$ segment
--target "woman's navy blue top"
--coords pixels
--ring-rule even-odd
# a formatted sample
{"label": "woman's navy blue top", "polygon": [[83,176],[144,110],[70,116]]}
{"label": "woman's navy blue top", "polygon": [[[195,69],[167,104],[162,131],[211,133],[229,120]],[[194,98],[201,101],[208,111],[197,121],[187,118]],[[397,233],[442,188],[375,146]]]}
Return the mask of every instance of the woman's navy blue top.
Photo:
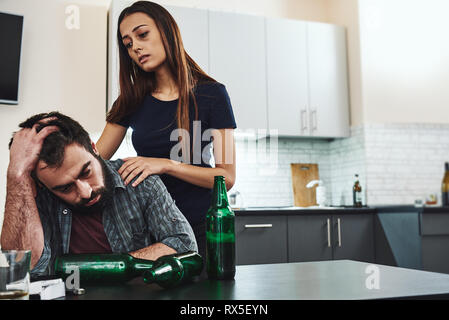
{"label": "woman's navy blue top", "polygon": [[[123,118],[118,124],[133,129],[132,136],[132,142],[138,156],[146,157],[169,158],[180,161],[179,154],[181,147],[178,137],[176,115],[178,100],[168,101],[161,101],[151,95],[147,95],[142,103],[134,113]],[[193,102],[189,102],[190,126],[190,147],[192,151],[193,141],[193,131],[194,125],[201,128],[201,136],[197,133],[195,137],[196,142],[201,140],[201,148],[194,147],[190,164],[205,167],[212,167],[213,154],[212,141],[210,133],[210,129],[237,128],[229,96],[224,85],[217,82],[212,82],[200,84],[195,88],[194,92],[198,108],[198,122],[194,123],[195,116]],[[167,174],[161,174],[161,178],[176,204],[193,227],[204,222],[207,211],[210,205],[212,190],[194,185]]]}

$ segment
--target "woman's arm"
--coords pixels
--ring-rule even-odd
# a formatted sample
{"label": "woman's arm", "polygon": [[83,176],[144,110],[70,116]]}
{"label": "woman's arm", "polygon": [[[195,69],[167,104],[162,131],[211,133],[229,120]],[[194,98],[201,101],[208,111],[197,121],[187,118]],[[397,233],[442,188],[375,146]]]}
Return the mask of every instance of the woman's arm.
{"label": "woman's arm", "polygon": [[127,184],[131,182],[137,175],[141,174],[132,185],[136,186],[149,175],[156,174],[168,174],[195,185],[211,189],[214,184],[214,176],[220,175],[225,177],[226,186],[228,190],[234,185],[236,168],[235,157],[235,143],[233,133],[233,129],[218,129],[212,131],[215,163],[216,162],[215,168],[206,168],[188,164],[181,163],[181,162],[169,159],[153,158],[137,157],[122,159],[126,161],[118,171]]}
{"label": "woman's arm", "polygon": [[119,147],[122,142],[127,130],[126,128],[120,125],[108,122],[105,127],[99,139],[96,144],[97,149],[103,159],[109,160],[115,153]]}
{"label": "woman's arm", "polygon": [[236,167],[235,158],[235,143],[233,133],[233,129],[221,129],[217,130],[213,130],[212,132],[214,151],[214,156],[216,164],[214,168],[207,168],[190,165],[175,161],[172,162],[167,169],[166,173],[192,184],[207,188],[213,188],[214,182],[214,176],[220,175],[225,177],[225,181],[227,190],[230,190],[234,184],[235,180]]}

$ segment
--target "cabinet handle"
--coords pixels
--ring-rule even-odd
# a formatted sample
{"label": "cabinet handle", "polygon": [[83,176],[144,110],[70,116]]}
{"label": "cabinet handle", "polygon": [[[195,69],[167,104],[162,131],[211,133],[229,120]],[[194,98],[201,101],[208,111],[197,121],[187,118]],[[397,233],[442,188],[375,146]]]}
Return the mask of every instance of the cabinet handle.
{"label": "cabinet handle", "polygon": [[328,245],[329,249],[331,247],[330,232],[330,220],[328,217],[327,222],[327,233],[328,241]]}
{"label": "cabinet handle", "polygon": [[302,109],[301,112],[300,117],[301,115],[301,129],[303,133],[307,128],[307,119],[305,115],[307,111],[305,110],[307,109]]}
{"label": "cabinet handle", "polygon": [[315,109],[316,110],[312,110],[311,115],[311,121],[312,127],[312,131],[317,130],[317,110]]}
{"label": "cabinet handle", "polygon": [[337,219],[338,233],[338,246],[341,247],[341,227],[340,218]]}
{"label": "cabinet handle", "polygon": [[272,224],[247,224],[243,226],[246,228],[272,228]]}

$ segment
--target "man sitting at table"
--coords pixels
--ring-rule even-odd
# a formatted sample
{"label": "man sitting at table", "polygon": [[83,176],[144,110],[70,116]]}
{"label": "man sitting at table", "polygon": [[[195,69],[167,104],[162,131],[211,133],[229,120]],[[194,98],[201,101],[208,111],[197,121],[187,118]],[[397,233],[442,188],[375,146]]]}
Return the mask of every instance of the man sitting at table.
{"label": "man sitting at table", "polygon": [[7,172],[7,193],[3,227],[1,235],[1,244],[3,249],[32,249],[31,269],[34,275],[51,274],[55,257],[62,254],[73,253],[98,253],[129,252],[133,257],[154,260],[161,256],[178,252],[197,251],[197,244],[191,226],[175,204],[163,183],[157,175],[147,177],[145,181],[137,186],[125,185],[117,170],[124,164],[122,160],[108,161],[101,158],[89,136],[79,123],[69,117],[56,112],[35,115],[19,125],[22,129],[14,134],[10,144],[10,160]]}

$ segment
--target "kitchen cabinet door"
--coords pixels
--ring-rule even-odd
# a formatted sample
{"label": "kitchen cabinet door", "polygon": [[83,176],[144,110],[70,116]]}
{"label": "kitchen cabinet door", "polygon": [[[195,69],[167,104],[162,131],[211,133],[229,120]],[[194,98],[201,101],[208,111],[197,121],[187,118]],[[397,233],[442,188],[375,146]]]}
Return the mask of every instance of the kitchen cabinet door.
{"label": "kitchen cabinet door", "polygon": [[307,23],[303,21],[274,18],[266,18],[267,74],[268,127],[277,130],[280,136],[308,136],[310,133],[308,111],[308,78],[306,28]]}
{"label": "kitchen cabinet door", "polygon": [[235,222],[236,248],[236,265],[255,264],[282,263],[287,262],[287,216],[237,216]]}
{"label": "kitchen cabinet door", "polygon": [[333,248],[333,259],[337,260],[342,259],[347,259],[366,262],[374,262],[374,218],[372,214],[347,214],[345,215],[334,215],[333,218],[332,236]]}
{"label": "kitchen cabinet door", "polygon": [[449,258],[447,253],[449,245],[449,210],[445,213],[420,213],[420,228],[422,255],[422,269],[428,271],[445,273],[449,273]]}
{"label": "kitchen cabinet door", "polygon": [[266,72],[265,59],[265,26],[263,17],[222,12],[209,11],[209,57],[210,75],[216,80],[225,85],[230,96],[238,129],[249,130],[257,134],[257,129],[267,130]]}
{"label": "kitchen cabinet door", "polygon": [[331,237],[332,219],[331,215],[299,215],[297,216],[288,216],[288,254],[289,262],[302,262],[313,261],[332,260],[332,245]]}
{"label": "kitchen cabinet door", "polygon": [[209,26],[208,19],[208,10],[173,6],[166,6],[165,8],[169,11],[177,23],[180,30],[185,50],[194,61],[207,73],[209,72],[209,55],[208,30]]}
{"label": "kitchen cabinet door", "polygon": [[349,113],[348,90],[347,65],[345,31],[344,27],[333,25],[313,22],[309,22],[307,26],[307,39],[309,67],[309,83],[310,101],[309,110],[311,133],[312,136],[323,137],[345,137],[349,136]]}

